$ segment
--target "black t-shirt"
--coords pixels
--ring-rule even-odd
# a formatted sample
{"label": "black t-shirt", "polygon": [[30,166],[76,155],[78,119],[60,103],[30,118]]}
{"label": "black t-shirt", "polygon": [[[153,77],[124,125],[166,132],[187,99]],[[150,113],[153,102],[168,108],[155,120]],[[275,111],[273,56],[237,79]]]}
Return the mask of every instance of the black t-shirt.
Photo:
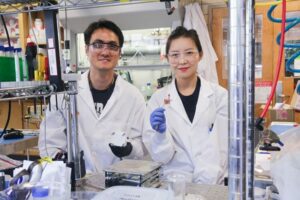
{"label": "black t-shirt", "polygon": [[90,89],[93,97],[95,109],[98,117],[100,116],[105,106],[112,94],[115,86],[116,78],[117,80],[117,75],[114,75],[114,79],[110,86],[107,89],[103,90],[98,90],[93,88],[91,82],[90,85]]}
{"label": "black t-shirt", "polygon": [[193,93],[194,94],[188,95],[190,96],[186,96],[182,95],[178,90],[177,83],[175,80],[176,86],[176,88],[179,95],[184,106],[186,112],[190,121],[193,122],[193,119],[195,114],[198,98],[200,90],[201,84],[200,78],[198,76],[197,80],[196,87]]}

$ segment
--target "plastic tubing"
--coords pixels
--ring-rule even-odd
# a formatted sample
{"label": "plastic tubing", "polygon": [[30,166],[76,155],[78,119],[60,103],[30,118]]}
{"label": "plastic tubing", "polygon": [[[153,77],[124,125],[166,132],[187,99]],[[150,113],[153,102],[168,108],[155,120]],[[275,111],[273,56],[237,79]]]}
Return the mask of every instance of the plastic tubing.
{"label": "plastic tubing", "polygon": [[[275,1],[271,2],[261,2],[255,3],[255,7],[262,6],[269,6],[281,4],[282,1]],[[286,0],[286,2],[295,1],[297,0]]]}
{"label": "plastic tubing", "polygon": [[[276,88],[279,77],[279,76],[281,65],[283,54],[284,46],[285,32],[286,14],[286,0],[283,0],[282,3],[282,18],[281,27],[280,44],[279,55],[277,61],[276,70],[275,79],[273,82],[271,92],[266,105],[264,108],[263,112],[261,113],[259,121],[262,121],[265,116],[268,109],[275,93]],[[274,10],[277,5],[271,7],[268,13],[268,17],[271,16],[272,11]],[[273,21],[272,19],[271,21]]]}
{"label": "plastic tubing", "polygon": [[[291,72],[300,72],[300,69],[295,69],[291,67],[292,62],[300,55],[300,51],[299,51],[295,53],[289,58],[288,59],[286,63],[286,70],[290,71]],[[300,18],[286,18],[286,23],[290,23],[286,26],[285,31],[286,32],[288,31],[295,26],[300,23]],[[272,13],[276,6],[272,6],[269,10],[267,14],[268,18],[273,22],[276,23],[281,23],[282,21],[281,19],[275,18],[272,15]],[[293,43],[295,44],[289,43],[284,43],[284,47],[289,48],[300,48],[300,44],[298,43]],[[277,36],[276,40],[277,44],[280,44],[281,33]]]}

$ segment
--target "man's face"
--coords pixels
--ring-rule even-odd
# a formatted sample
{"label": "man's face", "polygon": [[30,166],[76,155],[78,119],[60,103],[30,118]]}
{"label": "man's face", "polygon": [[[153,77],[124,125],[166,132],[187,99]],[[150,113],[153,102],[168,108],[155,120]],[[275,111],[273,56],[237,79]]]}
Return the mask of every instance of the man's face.
{"label": "man's face", "polygon": [[119,41],[117,35],[113,32],[105,28],[101,28],[94,31],[91,36],[90,43],[89,45],[86,45],[86,53],[90,62],[91,68],[93,68],[97,70],[105,71],[109,71],[114,69],[118,63],[119,58],[120,56],[120,52]]}

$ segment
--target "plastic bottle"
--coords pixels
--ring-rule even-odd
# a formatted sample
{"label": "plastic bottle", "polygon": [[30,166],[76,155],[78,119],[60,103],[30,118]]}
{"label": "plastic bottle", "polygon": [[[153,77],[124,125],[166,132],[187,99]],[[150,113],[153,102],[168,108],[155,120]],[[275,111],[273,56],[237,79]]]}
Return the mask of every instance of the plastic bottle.
{"label": "plastic bottle", "polygon": [[25,54],[26,55],[26,59],[28,68],[28,79],[30,80],[34,80],[34,72],[37,68],[37,62],[36,58],[37,54],[37,48],[36,44],[31,41],[30,42],[30,38],[27,42]]}
{"label": "plastic bottle", "polygon": [[27,81],[29,80],[28,75],[28,67],[26,59],[24,52],[21,51],[22,66],[22,73],[23,81]]}
{"label": "plastic bottle", "polygon": [[147,83],[145,92],[146,94],[146,100],[149,100],[151,98],[153,91],[151,85],[151,83]]}
{"label": "plastic bottle", "polygon": [[0,56],[3,57],[4,55],[4,46],[2,45],[0,45]]}
{"label": "plastic bottle", "polygon": [[5,176],[4,172],[0,172],[0,191],[4,190],[5,188]]}
{"label": "plastic bottle", "polygon": [[1,69],[1,76],[4,75],[2,76],[0,81],[6,82],[9,81],[15,81],[15,69],[13,47],[4,47],[4,57],[2,59],[3,63],[3,69]]}
{"label": "plastic bottle", "polygon": [[147,100],[146,89],[147,88],[143,85],[142,87],[141,85],[141,92],[145,100]]}
{"label": "plastic bottle", "polygon": [[3,70],[4,71],[5,71],[4,66],[4,57],[3,59],[4,55],[4,46],[2,45],[0,45],[0,82],[2,82],[4,78]]}
{"label": "plastic bottle", "polygon": [[21,50],[20,48],[16,48],[14,54],[15,71],[15,80],[16,82],[20,82],[21,81],[20,74],[20,65],[19,54]]}
{"label": "plastic bottle", "polygon": [[32,188],[31,193],[32,191],[31,196],[32,194],[32,200],[48,200],[49,198],[48,199],[49,193],[49,188],[45,186],[36,186]]}

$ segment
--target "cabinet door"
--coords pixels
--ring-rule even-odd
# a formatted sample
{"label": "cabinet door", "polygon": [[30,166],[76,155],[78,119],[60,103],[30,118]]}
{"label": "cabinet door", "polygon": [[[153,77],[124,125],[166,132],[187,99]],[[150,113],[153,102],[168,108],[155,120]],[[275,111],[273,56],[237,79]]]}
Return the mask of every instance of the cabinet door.
{"label": "cabinet door", "polygon": [[[285,48],[283,56],[283,59],[280,74],[280,80],[282,81],[283,85],[283,94],[286,98],[284,99],[289,103],[290,103],[296,84],[297,80],[300,80],[299,73],[294,74],[286,71],[286,64],[287,60],[291,55],[293,52],[300,51],[299,47],[298,49]],[[300,26],[299,24],[285,33],[285,43],[296,43],[300,44]],[[295,17],[300,18],[300,1],[293,1],[291,2],[287,2],[287,12],[286,17],[288,18]],[[281,24],[274,24],[274,34],[273,39],[275,42],[277,34],[280,33],[281,29]],[[274,53],[273,62],[276,63],[279,52],[279,45],[275,44],[273,50],[274,48]],[[274,12],[273,16],[277,18],[281,18],[281,9],[282,9],[281,5],[279,6],[278,6]],[[295,112],[295,121],[299,123],[300,121],[300,114],[299,112]]]}
{"label": "cabinet door", "polygon": [[[23,118],[22,103],[18,101],[12,101],[11,104],[11,111],[10,120],[8,126],[8,128],[21,129],[23,128]],[[5,125],[7,120],[8,114],[9,103],[8,101],[6,102],[0,102],[0,128],[4,128]]]}
{"label": "cabinet door", "polygon": [[[269,7],[258,7],[255,11],[256,15],[255,20],[255,79],[256,83],[269,85],[273,79],[273,61],[274,51],[270,50],[274,44],[273,35],[273,24],[268,20],[266,15]],[[229,12],[227,8],[213,8],[212,30],[213,32],[212,37],[213,45],[216,51],[218,58],[217,67],[217,71],[220,85],[226,88],[228,87],[228,59],[228,29],[229,25],[228,12]],[[255,108],[255,115],[258,117],[261,111],[261,103],[256,103]],[[261,99],[267,98],[264,95]],[[270,87],[266,87],[266,90],[271,88]]]}

